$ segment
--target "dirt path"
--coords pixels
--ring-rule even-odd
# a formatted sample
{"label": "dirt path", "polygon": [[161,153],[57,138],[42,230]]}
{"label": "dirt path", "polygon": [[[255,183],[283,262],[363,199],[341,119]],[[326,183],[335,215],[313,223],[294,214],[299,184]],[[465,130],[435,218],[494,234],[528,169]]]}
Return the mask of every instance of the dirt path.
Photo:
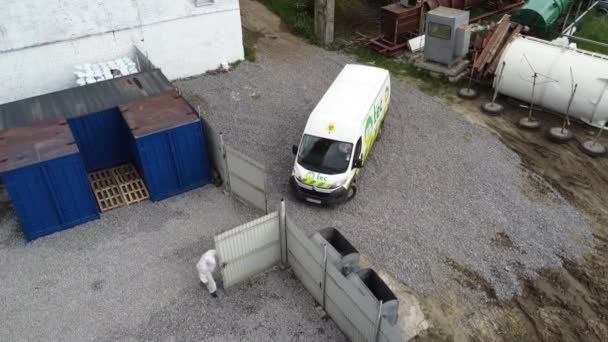
{"label": "dirt path", "polygon": [[[480,105],[489,99],[489,94],[485,94],[481,99],[469,102],[458,101],[454,106],[470,121],[487,128],[499,137],[504,144],[520,155],[525,167],[540,175],[585,215],[593,229],[594,245],[593,252],[576,261],[562,259],[563,267],[559,269],[545,270],[534,280],[522,279],[525,286],[522,295],[507,303],[500,304],[497,308],[502,311],[504,320],[477,332],[481,339],[511,340],[520,337],[527,340],[556,341],[608,341],[608,218],[608,159],[593,159],[583,154],[578,147],[579,141],[589,139],[597,130],[575,122],[570,128],[574,131],[576,139],[567,144],[559,145],[547,141],[543,131],[525,131],[517,128],[516,121],[527,114],[514,100],[501,99],[506,105],[505,114],[499,117],[488,117],[479,110]],[[546,127],[560,126],[563,120],[553,114],[536,113]],[[529,191],[530,196],[537,196],[543,189],[533,188]],[[451,326],[445,325],[448,332]],[[603,139],[605,145],[608,141]]]}

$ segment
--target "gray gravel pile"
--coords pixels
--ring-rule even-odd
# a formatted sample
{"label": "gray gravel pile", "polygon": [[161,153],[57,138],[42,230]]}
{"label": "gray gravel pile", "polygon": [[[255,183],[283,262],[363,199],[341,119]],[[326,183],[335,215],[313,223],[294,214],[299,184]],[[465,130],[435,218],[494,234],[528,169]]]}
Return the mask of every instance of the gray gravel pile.
{"label": "gray gravel pile", "polygon": [[445,104],[422,93],[410,85],[394,79],[391,104],[380,141],[376,144],[364,168],[356,200],[335,208],[323,208],[295,201],[288,188],[288,180],[294,160],[290,145],[298,143],[309,114],[345,63],[353,62],[349,57],[311,47],[295,52],[261,54],[260,63],[244,63],[230,73],[204,76],[175,83],[185,96],[201,108],[206,118],[214,128],[225,133],[225,143],[266,164],[272,205],[277,205],[280,198],[287,197],[290,216],[309,232],[327,226],[339,227],[360,251],[414,289],[426,293],[454,287],[455,283],[470,284],[467,279],[481,284],[472,288],[479,298],[507,298],[519,292],[521,276],[533,276],[538,269],[560,265],[560,257],[571,258],[587,251],[591,232],[579,214],[545,182],[522,167],[519,157],[484,129],[470,124]]}
{"label": "gray gravel pile", "polygon": [[[297,280],[287,272],[272,272],[242,286],[220,291],[220,300],[214,300],[200,285],[195,265],[202,253],[213,246],[213,235],[259,217],[258,213],[234,201],[210,185],[157,203],[145,202],[107,212],[98,220],[26,244],[12,210],[0,221],[0,322],[0,336],[7,341],[91,341],[95,340],[180,341],[228,341],[311,340],[343,340],[344,336],[331,321],[322,321],[314,309],[314,300]],[[0,205],[4,194],[0,194]]]}

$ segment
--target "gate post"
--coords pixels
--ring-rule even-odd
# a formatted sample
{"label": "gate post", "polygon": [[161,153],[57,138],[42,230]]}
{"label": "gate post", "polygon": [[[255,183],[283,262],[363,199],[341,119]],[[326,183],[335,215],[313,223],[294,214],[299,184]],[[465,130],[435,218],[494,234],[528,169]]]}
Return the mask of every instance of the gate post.
{"label": "gate post", "polygon": [[224,180],[226,191],[231,194],[230,179],[230,172],[227,160],[227,154],[225,146],[222,132],[219,133],[220,145],[220,151],[222,159],[224,163],[226,174],[226,179]]}
{"label": "gate post", "polygon": [[327,270],[327,244],[324,244],[323,268],[322,297],[322,309],[325,313],[326,311],[326,290]]}
{"label": "gate post", "polygon": [[314,29],[316,38],[320,44],[325,45],[332,43],[334,40],[334,24],[335,0],[315,0],[314,19]]}
{"label": "gate post", "polygon": [[373,339],[372,337],[371,342],[378,342],[379,340],[380,334],[380,330],[382,319],[382,310],[383,302],[381,299],[379,302],[379,307],[377,317],[375,324],[375,329]]}
{"label": "gate post", "polygon": [[280,250],[281,264],[282,268],[285,268],[288,264],[287,234],[286,223],[286,211],[285,202],[282,198],[280,204],[279,227]]}

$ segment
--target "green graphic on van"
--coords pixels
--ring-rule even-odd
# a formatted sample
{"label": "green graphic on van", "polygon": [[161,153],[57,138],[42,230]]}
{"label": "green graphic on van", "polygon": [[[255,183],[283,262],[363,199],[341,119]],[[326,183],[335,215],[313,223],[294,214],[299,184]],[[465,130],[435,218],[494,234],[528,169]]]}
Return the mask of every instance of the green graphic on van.
{"label": "green graphic on van", "polygon": [[[366,149],[363,158],[365,160],[370,151],[372,146],[376,139],[380,129],[381,123],[387,108],[388,101],[378,101],[372,108],[371,112],[366,119],[365,130],[365,134],[364,141]],[[388,90],[388,86],[385,91],[385,99],[387,98]]]}
{"label": "green graphic on van", "polygon": [[317,174],[311,171],[310,171],[306,173],[302,179],[302,182],[309,185],[319,188],[330,188],[332,185],[329,183],[327,183],[327,177],[319,174]]}

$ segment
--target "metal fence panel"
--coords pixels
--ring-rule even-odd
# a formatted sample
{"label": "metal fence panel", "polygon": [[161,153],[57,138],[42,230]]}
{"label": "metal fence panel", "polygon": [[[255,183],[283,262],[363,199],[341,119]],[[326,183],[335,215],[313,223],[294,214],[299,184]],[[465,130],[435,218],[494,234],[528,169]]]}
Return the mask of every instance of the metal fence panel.
{"label": "metal fence panel", "polygon": [[[391,325],[382,317],[379,332],[376,325],[379,307],[376,299],[369,292],[360,291],[351,280],[343,276],[333,264],[328,263],[324,274],[323,259],[323,250],[317,245],[301,230],[296,226],[289,216],[285,216],[284,242],[281,244],[281,216],[278,211],[216,236],[215,241],[218,252],[225,287],[231,286],[267,269],[281,261],[281,246],[287,246],[287,261],[297,277],[318,303],[325,303],[325,310],[345,334],[353,341],[402,342],[399,325]],[[323,281],[325,281],[325,294],[323,290]]]}
{"label": "metal fence panel", "polygon": [[215,244],[218,254],[219,263],[225,288],[232,286],[249,278],[263,271],[276,264],[280,261],[279,224],[279,218],[278,211],[270,214],[223,233],[215,236]]}
{"label": "metal fence panel", "polygon": [[226,157],[228,168],[230,187],[231,192],[253,206],[267,212],[267,205],[265,189],[265,167],[257,162],[228,146],[225,146],[226,152]]}
{"label": "metal fence panel", "polygon": [[[370,297],[368,293],[363,293],[332,264],[327,264],[325,310],[347,336],[353,341],[375,341],[376,331],[376,320],[378,312],[378,306],[375,298]],[[300,281],[319,303],[323,302],[322,284],[323,278],[323,251],[316,245],[295,225],[288,215],[286,221],[286,232],[289,264]],[[383,318],[377,341],[390,342],[402,341],[398,326],[392,326]]]}
{"label": "metal fence panel", "polygon": [[[286,217],[287,226],[286,232],[288,253],[288,262],[296,275],[311,294],[318,302],[322,302],[322,290],[321,286],[322,276],[322,271],[321,266],[322,260],[322,256],[320,252],[312,246],[312,243],[304,233],[296,227],[288,216]],[[310,246],[305,245],[310,244]]]}

